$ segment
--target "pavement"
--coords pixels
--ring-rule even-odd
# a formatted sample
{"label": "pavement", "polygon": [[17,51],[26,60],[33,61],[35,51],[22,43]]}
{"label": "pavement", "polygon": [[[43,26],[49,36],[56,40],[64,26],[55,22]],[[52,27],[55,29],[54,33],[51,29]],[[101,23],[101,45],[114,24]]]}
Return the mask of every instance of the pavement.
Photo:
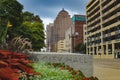
{"label": "pavement", "polygon": [[94,59],[94,76],[98,77],[99,79],[100,80],[120,80],[120,59]]}

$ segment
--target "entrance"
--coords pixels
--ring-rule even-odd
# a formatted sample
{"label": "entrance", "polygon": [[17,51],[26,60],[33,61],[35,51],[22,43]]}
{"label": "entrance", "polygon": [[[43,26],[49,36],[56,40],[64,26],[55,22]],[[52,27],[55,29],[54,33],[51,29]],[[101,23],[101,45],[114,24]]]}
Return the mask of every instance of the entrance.
{"label": "entrance", "polygon": [[117,57],[118,58],[120,58],[120,43],[115,43],[115,49]]}

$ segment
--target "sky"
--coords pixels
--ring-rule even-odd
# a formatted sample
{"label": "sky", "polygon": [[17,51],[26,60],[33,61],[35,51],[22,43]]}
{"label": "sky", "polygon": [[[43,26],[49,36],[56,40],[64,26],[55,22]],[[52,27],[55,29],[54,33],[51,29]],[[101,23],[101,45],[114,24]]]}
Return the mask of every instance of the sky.
{"label": "sky", "polygon": [[88,0],[16,0],[18,1],[24,6],[24,10],[22,11],[28,11],[32,13],[34,13],[34,15],[39,15],[40,17],[43,21],[45,27],[46,29],[46,25],[50,24],[48,23],[53,23],[55,19],[56,18],[58,13],[64,8],[69,14],[70,16],[71,14],[71,18],[74,14],[77,14],[86,15],[86,4],[90,1]]}

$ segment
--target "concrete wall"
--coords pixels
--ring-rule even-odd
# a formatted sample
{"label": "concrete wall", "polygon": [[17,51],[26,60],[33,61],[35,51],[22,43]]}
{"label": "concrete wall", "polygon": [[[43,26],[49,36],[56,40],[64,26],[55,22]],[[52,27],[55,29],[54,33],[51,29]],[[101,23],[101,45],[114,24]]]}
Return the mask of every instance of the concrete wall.
{"label": "concrete wall", "polygon": [[43,53],[37,52],[33,52],[34,56],[37,56],[35,58],[37,59],[35,60],[41,61],[55,63],[66,63],[64,64],[68,65],[77,70],[81,70],[82,71],[84,75],[88,77],[93,76],[93,57],[90,55],[77,54],[73,53],[53,53],[41,52]]}

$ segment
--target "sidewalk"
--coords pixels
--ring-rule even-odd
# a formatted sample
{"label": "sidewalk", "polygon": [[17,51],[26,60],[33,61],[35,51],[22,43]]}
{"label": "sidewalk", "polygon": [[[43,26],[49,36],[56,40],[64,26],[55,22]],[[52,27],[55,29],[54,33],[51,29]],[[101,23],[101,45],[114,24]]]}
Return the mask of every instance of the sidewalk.
{"label": "sidewalk", "polygon": [[100,80],[120,80],[120,59],[112,60],[114,59],[94,59],[94,76],[98,77],[99,79]]}

